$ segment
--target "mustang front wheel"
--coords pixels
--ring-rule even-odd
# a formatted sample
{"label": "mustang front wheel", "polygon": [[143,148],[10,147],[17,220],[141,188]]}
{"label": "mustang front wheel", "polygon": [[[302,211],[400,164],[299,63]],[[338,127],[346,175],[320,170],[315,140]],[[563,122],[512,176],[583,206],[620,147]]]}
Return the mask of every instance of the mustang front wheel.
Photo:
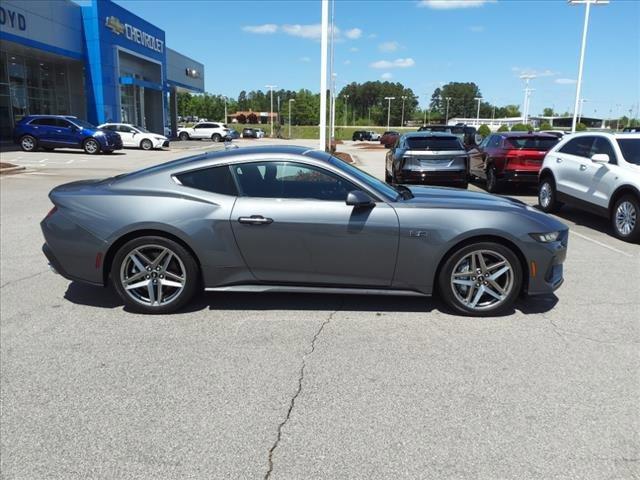
{"label": "mustang front wheel", "polygon": [[498,314],[512,308],[522,284],[522,269],[519,261],[515,254],[508,248],[500,244],[491,242],[483,242],[465,246],[449,257],[440,272],[439,285],[441,294],[448,305],[458,312],[466,315],[481,316],[488,316]]}
{"label": "mustang front wheel", "polygon": [[179,244],[165,237],[140,237],[127,243],[117,252],[112,266],[111,275],[116,289],[126,306],[132,310],[144,313],[169,313],[177,310],[191,299],[196,289],[199,277],[197,264],[189,252]]}

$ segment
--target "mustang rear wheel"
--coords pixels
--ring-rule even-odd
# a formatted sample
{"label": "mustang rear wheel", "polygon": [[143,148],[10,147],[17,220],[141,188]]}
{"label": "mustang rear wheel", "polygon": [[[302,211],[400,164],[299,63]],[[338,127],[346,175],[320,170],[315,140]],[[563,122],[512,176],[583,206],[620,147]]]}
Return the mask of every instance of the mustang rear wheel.
{"label": "mustang rear wheel", "polygon": [[135,239],[128,242],[116,253],[112,266],[111,273],[112,280],[118,293],[127,307],[141,313],[171,313],[185,305],[193,296],[199,282],[198,266],[190,253],[178,243],[162,237],[149,236]]}
{"label": "mustang rear wheel", "polygon": [[489,316],[499,314],[512,308],[520,291],[522,282],[522,268],[516,255],[508,248],[500,244],[491,242],[481,242],[466,246],[455,252],[447,259],[440,273],[439,284],[441,294],[446,303],[456,312],[473,316]]}

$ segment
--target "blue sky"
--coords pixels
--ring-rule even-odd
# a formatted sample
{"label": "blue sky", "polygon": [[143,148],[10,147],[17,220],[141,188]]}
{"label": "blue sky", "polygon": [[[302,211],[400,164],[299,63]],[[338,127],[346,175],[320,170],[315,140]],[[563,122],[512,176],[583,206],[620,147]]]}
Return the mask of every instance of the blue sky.
{"label": "blue sky", "polygon": [[[337,0],[335,10],[337,33],[335,69],[338,75],[338,86],[347,82],[386,79],[401,82],[420,95],[421,105],[439,84],[451,81],[473,81],[478,84],[485,99],[498,104],[521,104],[524,98],[521,73],[533,73],[539,76],[532,81],[531,109],[536,114],[549,105],[560,111],[572,111],[585,6],[570,5],[564,0],[489,0],[355,1]],[[263,89],[267,83],[294,90],[301,88],[319,91],[319,44],[320,1],[225,1],[116,0],[120,5],[165,30],[168,46],[205,64],[206,91],[236,97],[241,90]],[[640,101],[640,0],[612,0],[609,4],[592,7],[583,80],[584,115],[606,116],[621,103],[620,111],[625,114]]]}

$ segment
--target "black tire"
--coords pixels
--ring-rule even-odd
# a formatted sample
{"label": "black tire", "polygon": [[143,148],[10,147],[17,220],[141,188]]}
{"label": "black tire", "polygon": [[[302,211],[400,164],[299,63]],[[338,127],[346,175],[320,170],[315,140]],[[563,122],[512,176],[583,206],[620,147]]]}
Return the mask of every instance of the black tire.
{"label": "black tire", "polygon": [[92,138],[87,138],[83,143],[83,148],[85,152],[86,153],[92,155],[98,154],[100,151],[100,145],[98,141]]}
{"label": "black tire", "polygon": [[468,181],[466,182],[460,183],[458,186],[458,188],[465,190],[469,189],[468,188],[469,183]]}
{"label": "black tire", "polygon": [[495,193],[499,192],[500,188],[500,184],[497,178],[495,167],[492,165],[488,167],[486,174],[486,187],[487,191],[491,193]]}
{"label": "black tire", "polygon": [[636,243],[640,241],[640,202],[638,198],[632,194],[626,194],[619,198],[615,203],[611,213],[611,221],[615,236],[622,240]]}
{"label": "black tire", "polygon": [[103,153],[106,154],[113,154],[114,152],[114,150],[103,150]]}
{"label": "black tire", "polygon": [[557,192],[554,179],[550,175],[546,175],[541,180],[538,187],[538,202],[540,209],[546,213],[553,213],[558,211],[563,204],[557,200]]}
{"label": "black tire", "polygon": [[387,171],[385,167],[385,181],[387,184],[391,184],[392,182],[392,175],[390,175]]}
{"label": "black tire", "polygon": [[[459,249],[455,249],[446,260],[440,271],[438,282],[438,289],[442,299],[455,313],[470,316],[492,316],[501,314],[511,310],[521,290],[523,275],[522,267],[516,254],[509,248],[501,244],[493,242],[480,242],[467,245]],[[510,289],[504,299],[494,306],[489,306],[480,309],[472,308],[459,299],[456,295],[452,281],[453,270],[458,263],[474,251],[492,252],[504,258],[511,268],[510,272],[504,275],[511,275]],[[469,280],[474,281],[478,280],[480,283],[468,288],[475,288],[475,292],[479,292],[478,287],[482,288],[483,278],[474,276],[467,278],[463,278],[463,282]],[[484,299],[492,300],[492,296],[482,293],[479,303]],[[486,276],[484,272],[479,275]],[[498,282],[502,281],[500,276]]]}
{"label": "black tire", "polygon": [[188,141],[190,138],[188,133],[186,132],[181,132],[179,135],[179,139],[182,141]]}
{"label": "black tire", "polygon": [[153,147],[153,143],[148,139],[143,139],[140,143],[140,148],[144,150],[151,150]]}
{"label": "black tire", "polygon": [[[134,239],[123,245],[115,255],[111,268],[111,279],[117,292],[127,308],[133,311],[146,314],[165,314],[177,311],[190,301],[200,286],[200,272],[197,262],[189,252],[180,244],[172,240],[158,236],[146,236]],[[176,294],[168,303],[152,305],[135,299],[135,290],[143,290],[149,287],[144,286],[139,289],[131,289],[134,293],[130,295],[123,285],[121,277],[122,270],[132,263],[128,259],[128,255],[136,249],[143,249],[147,252],[153,251],[153,247],[158,247],[158,252],[163,248],[169,249],[179,260],[173,259],[169,262],[184,270],[184,284],[181,291],[173,290]],[[150,276],[155,273],[157,282],[162,282],[160,277],[164,271],[155,272],[150,270],[150,274],[140,280],[144,283],[148,277],[150,282],[154,280]],[[152,289],[157,297],[157,289],[162,287],[156,284]],[[132,272],[132,276],[143,272]],[[155,260],[154,258],[146,257],[150,260]],[[170,293],[172,287],[168,287]]]}
{"label": "black tire", "polygon": [[211,140],[215,143],[219,143],[222,139],[221,135],[216,133],[212,135]]}
{"label": "black tire", "polygon": [[20,146],[23,151],[28,152],[32,152],[37,150],[38,146],[38,142],[36,138],[30,135],[25,135],[20,138]]}
{"label": "black tire", "polygon": [[50,147],[43,147],[43,150],[47,152],[51,152],[54,151],[54,148]]}

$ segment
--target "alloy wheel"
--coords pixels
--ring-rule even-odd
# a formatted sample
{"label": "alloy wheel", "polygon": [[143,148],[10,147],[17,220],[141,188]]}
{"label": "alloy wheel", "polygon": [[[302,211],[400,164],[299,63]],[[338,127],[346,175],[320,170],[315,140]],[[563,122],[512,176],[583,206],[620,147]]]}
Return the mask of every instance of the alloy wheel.
{"label": "alloy wheel", "polygon": [[34,149],[35,147],[35,142],[33,138],[34,137],[27,136],[21,139],[21,145],[24,151],[30,151]]}
{"label": "alloy wheel", "polygon": [[92,154],[96,153],[98,150],[98,145],[96,141],[94,140],[88,140],[85,144],[85,149],[87,153]]}
{"label": "alloy wheel", "polygon": [[185,266],[179,256],[169,248],[159,245],[151,244],[137,247],[127,254],[121,265],[120,274],[120,281],[123,289],[130,298],[139,303],[149,307],[155,307],[167,305],[177,299],[184,289],[187,280]]}
{"label": "alloy wheel", "polygon": [[622,201],[617,207],[615,214],[615,226],[620,235],[627,236],[633,232],[636,226],[637,218],[637,214],[635,206],[629,201]]}
{"label": "alloy wheel", "polygon": [[544,209],[548,208],[551,202],[552,196],[552,191],[551,186],[547,180],[540,186],[539,197],[539,203]]}
{"label": "alloy wheel", "polygon": [[451,288],[457,300],[468,308],[477,311],[491,310],[499,306],[508,298],[514,287],[515,279],[513,268],[509,261],[504,256],[497,252],[489,250],[477,250],[469,253],[456,263],[450,278]]}

